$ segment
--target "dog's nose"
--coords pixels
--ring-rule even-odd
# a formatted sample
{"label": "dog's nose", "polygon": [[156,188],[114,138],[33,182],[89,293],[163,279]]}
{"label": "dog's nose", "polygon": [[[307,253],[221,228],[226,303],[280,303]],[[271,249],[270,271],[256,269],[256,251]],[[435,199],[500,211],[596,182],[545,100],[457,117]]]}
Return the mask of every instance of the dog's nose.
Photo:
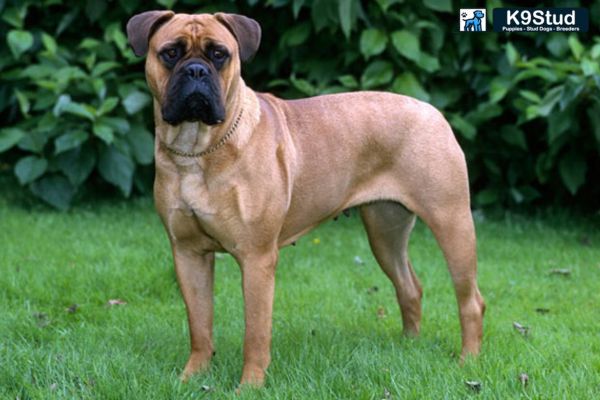
{"label": "dog's nose", "polygon": [[195,63],[188,65],[185,69],[185,70],[190,77],[194,79],[198,79],[205,76],[209,74],[209,70],[208,67],[203,64],[199,63]]}

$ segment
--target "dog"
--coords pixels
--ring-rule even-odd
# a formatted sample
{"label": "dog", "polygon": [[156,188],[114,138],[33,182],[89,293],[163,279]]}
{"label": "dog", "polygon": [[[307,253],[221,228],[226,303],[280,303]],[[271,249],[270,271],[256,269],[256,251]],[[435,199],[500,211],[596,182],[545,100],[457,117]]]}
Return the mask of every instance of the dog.
{"label": "dog", "polygon": [[187,310],[192,351],[182,374],[182,380],[208,368],[213,352],[213,288],[215,252],[229,252],[241,267],[245,317],[244,356],[241,385],[262,386],[270,359],[270,353],[275,275],[279,249],[296,241],[302,235],[348,208],[359,207],[372,252],[395,288],[406,335],[417,335],[420,329],[422,288],[407,256],[408,239],[417,215],[432,229],[447,262],[456,293],[462,333],[462,357],[480,353],[484,304],[476,279],[476,239],[472,217],[465,157],[447,121],[435,107],[410,97],[382,92],[357,92],[286,101],[269,94],[253,92],[240,76],[242,63],[250,60],[258,50],[262,30],[256,21],[241,15],[221,13],[191,15],[162,11],[151,11],[132,16],[127,25],[128,40],[136,56],[146,56],[146,79],[153,98],[156,131],[155,150],[156,173],[154,188],[155,205],[171,244],[177,278]]}
{"label": "dog", "polygon": [[469,19],[464,19],[465,23],[464,28],[465,31],[480,31],[482,30],[482,26],[481,19],[485,17],[484,13],[480,10],[475,10],[473,13],[473,18]]}

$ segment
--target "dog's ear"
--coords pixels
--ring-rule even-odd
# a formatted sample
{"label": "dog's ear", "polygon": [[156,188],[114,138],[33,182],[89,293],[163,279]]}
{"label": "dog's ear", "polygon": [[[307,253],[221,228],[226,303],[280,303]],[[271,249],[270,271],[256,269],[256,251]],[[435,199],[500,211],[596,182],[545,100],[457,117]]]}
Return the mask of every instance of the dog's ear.
{"label": "dog's ear", "polygon": [[138,14],[134,16],[128,21],[126,29],[129,43],[136,56],[143,56],[147,53],[150,39],[151,37],[161,25],[174,16],[174,11],[161,10],[163,11],[149,11]]}
{"label": "dog's ear", "polygon": [[226,26],[236,39],[238,43],[240,58],[242,61],[246,61],[252,58],[259,48],[261,37],[261,29],[258,22],[250,18],[238,14],[220,13],[216,13],[215,16],[219,22]]}

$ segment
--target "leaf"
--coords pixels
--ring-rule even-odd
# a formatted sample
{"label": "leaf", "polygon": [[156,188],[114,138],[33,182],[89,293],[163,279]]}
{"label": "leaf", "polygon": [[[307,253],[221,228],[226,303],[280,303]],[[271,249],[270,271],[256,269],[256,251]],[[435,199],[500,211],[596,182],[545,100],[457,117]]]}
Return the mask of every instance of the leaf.
{"label": "leaf", "polygon": [[399,54],[410,60],[414,61],[418,61],[420,57],[420,47],[418,38],[411,32],[404,30],[394,32],[391,36],[393,46],[397,50]]}
{"label": "leaf", "polygon": [[27,4],[22,3],[21,7],[12,7],[7,9],[2,12],[2,20],[3,20],[12,26],[19,29],[23,28],[23,23],[27,13]]}
{"label": "leaf", "polygon": [[54,154],[58,154],[70,150],[79,146],[88,139],[89,136],[87,132],[80,130],[68,132],[60,136],[55,139],[55,150]]}
{"label": "leaf", "polygon": [[40,130],[30,130],[24,134],[26,135],[18,142],[18,147],[23,150],[36,153],[41,153],[44,149],[49,137],[44,131]]}
{"label": "leaf", "polygon": [[34,40],[33,36],[30,32],[21,30],[11,30],[7,35],[7,42],[10,49],[15,59],[19,59],[21,55],[33,46]]}
{"label": "leaf", "polygon": [[476,136],[477,132],[476,128],[469,122],[457,114],[451,114],[449,121],[454,129],[455,129],[462,134],[460,135],[469,140],[473,140]]}
{"label": "leaf", "polygon": [[163,6],[168,9],[172,9],[177,0],[157,0],[157,3]]}
{"label": "leaf", "polygon": [[587,167],[585,160],[582,155],[572,150],[564,156],[561,159],[559,163],[559,172],[563,182],[571,194],[575,195],[581,186],[585,182],[585,178]]}
{"label": "leaf", "polygon": [[101,116],[97,121],[98,123],[106,125],[112,128],[116,132],[120,134],[127,134],[130,129],[130,125],[128,121],[124,118],[118,117],[111,117]]}
{"label": "leaf", "polygon": [[499,101],[503,99],[510,89],[512,85],[512,83],[509,77],[499,76],[493,79],[490,83],[490,102],[494,103],[498,103]]}
{"label": "leaf", "polygon": [[336,11],[337,11],[335,7],[337,3],[330,0],[313,0],[311,7],[311,16],[316,33],[328,26],[331,21],[334,20]]}
{"label": "leaf", "polygon": [[375,61],[368,65],[363,74],[361,78],[361,84],[364,89],[369,89],[384,85],[390,82],[393,78],[393,67],[391,63],[387,61]]}
{"label": "leaf", "polygon": [[299,14],[300,10],[304,4],[306,0],[293,0],[293,14],[295,19],[297,19]]}
{"label": "leaf", "polygon": [[514,66],[519,59],[519,53],[511,42],[507,42],[505,48],[506,52],[506,56],[510,65]]}
{"label": "leaf", "polygon": [[4,128],[0,130],[0,153],[10,149],[22,139],[25,137],[25,132],[18,128]]}
{"label": "leaf", "polygon": [[584,76],[597,76],[600,72],[600,67],[598,62],[590,60],[589,58],[585,57],[584,57],[581,62],[581,68]]}
{"label": "leaf", "polygon": [[440,69],[440,65],[438,59],[426,53],[422,52],[421,52],[418,60],[417,61],[417,65],[418,65],[423,69],[428,72],[431,73],[438,71]]}
{"label": "leaf", "polygon": [[64,176],[56,174],[46,176],[33,183],[31,189],[34,194],[52,206],[56,208],[64,211],[68,209],[75,193],[75,189]]}
{"label": "leaf", "polygon": [[119,98],[115,97],[110,97],[104,100],[104,101],[98,109],[97,111],[97,115],[101,116],[105,114],[109,113],[117,106],[119,102]]}
{"label": "leaf", "polygon": [[493,188],[488,188],[480,191],[475,197],[476,203],[480,206],[485,206],[493,204],[498,202],[499,200],[498,190]]}
{"label": "leaf", "polygon": [[376,0],[380,7],[383,12],[386,13],[391,6],[398,3],[401,3],[405,0]]}
{"label": "leaf", "polygon": [[21,72],[20,76],[24,78],[30,78],[35,81],[51,76],[55,72],[55,68],[49,65],[34,64],[27,67]]}
{"label": "leaf", "polygon": [[466,119],[474,125],[479,126],[483,123],[489,120],[499,116],[504,112],[503,108],[496,104],[489,102],[480,102],[475,110],[471,111],[466,115]]}
{"label": "leaf", "polygon": [[70,183],[74,186],[78,186],[84,182],[89,176],[93,170],[97,159],[96,154],[92,146],[83,144],[82,146],[74,148],[65,152],[58,154],[55,159],[55,163],[61,171],[68,178]]}
{"label": "leaf", "polygon": [[304,79],[295,78],[295,76],[291,76],[293,77],[290,77],[290,81],[292,84],[292,86],[302,93],[308,96],[312,96],[316,94],[316,88],[308,81]]}
{"label": "leaf", "polygon": [[78,15],[80,11],[80,7],[74,7],[71,12],[64,14],[57,26],[56,29],[56,36],[60,35],[63,31],[69,27],[73,21]]}
{"label": "leaf", "polygon": [[41,36],[42,42],[44,46],[48,51],[50,53],[53,55],[56,55],[58,47],[55,39],[51,36],[44,32]]}
{"label": "leaf", "polygon": [[144,165],[152,164],[154,153],[154,138],[142,125],[134,125],[128,134],[125,136],[129,144],[133,154],[133,156],[138,163]]}
{"label": "leaf", "polygon": [[575,34],[571,34],[568,39],[568,43],[572,53],[574,57],[577,61],[579,61],[584,51],[584,47],[583,46]]}
{"label": "leaf", "polygon": [[91,106],[73,102],[68,102],[62,107],[62,111],[68,113],[93,121],[95,120],[95,110]]}
{"label": "leaf", "polygon": [[549,33],[549,39],[545,43],[546,47],[552,55],[558,58],[564,57],[568,51],[569,45],[565,33]]}
{"label": "leaf", "polygon": [[117,68],[121,66],[119,63],[112,61],[108,61],[106,62],[101,62],[94,66],[94,67],[91,72],[92,77],[99,77],[109,71],[113,69]]}
{"label": "leaf", "polygon": [[73,80],[83,80],[88,78],[87,74],[80,68],[75,66],[66,66],[68,67],[63,67],[54,72],[53,77],[58,81],[64,84],[66,84]]}
{"label": "leaf", "polygon": [[93,134],[103,140],[106,144],[110,144],[113,142],[114,138],[114,134],[113,129],[109,126],[105,124],[99,122],[95,122],[93,126]]}
{"label": "leaf", "polygon": [[525,80],[533,78],[539,78],[545,81],[551,82],[556,82],[558,79],[556,72],[552,70],[544,68],[531,68],[520,72],[513,78],[513,82],[516,83]]}
{"label": "leaf", "polygon": [[135,168],[133,161],[127,156],[118,150],[113,146],[104,146],[100,153],[98,164],[98,168],[101,175],[105,180],[119,188],[124,196],[128,198],[131,193],[133,179],[133,175]]}
{"label": "leaf", "polygon": [[129,49],[128,42],[127,38],[123,31],[121,27],[123,25],[119,22],[114,22],[106,27],[104,37],[107,42],[113,42],[122,53]]}
{"label": "leaf", "polygon": [[20,184],[24,185],[31,182],[35,180],[43,174],[46,170],[48,166],[47,160],[40,158],[36,156],[28,156],[20,159],[16,164],[14,170]]}
{"label": "leaf", "polygon": [[549,115],[554,107],[560,99],[563,91],[563,86],[558,86],[549,90],[543,98],[538,110],[538,115],[545,117]]}
{"label": "leaf", "polygon": [[[600,145],[600,103],[596,102],[587,109],[587,114],[598,145]],[[0,141],[0,152],[2,147]]]}
{"label": "leaf", "polygon": [[135,114],[145,107],[145,106],[149,104],[152,98],[147,94],[139,91],[131,91],[123,100],[123,105],[127,113],[131,115]]}
{"label": "leaf", "polygon": [[31,107],[31,104],[29,100],[25,94],[17,89],[16,88],[14,92],[18,102],[20,110],[23,115],[27,117],[29,115],[29,111]]}
{"label": "leaf", "polygon": [[53,109],[53,115],[57,117],[61,115],[63,113],[64,109],[67,104],[71,103],[71,99],[70,95],[66,94],[60,95],[56,102]]}
{"label": "leaf", "polygon": [[565,132],[569,129],[574,121],[572,119],[573,115],[564,111],[562,112],[555,112],[551,114],[548,118],[548,143],[552,144]]}
{"label": "leaf", "polygon": [[541,102],[541,98],[537,93],[527,90],[520,90],[519,93],[521,96],[530,101],[535,103],[539,103]]}
{"label": "leaf", "polygon": [[505,125],[501,128],[500,132],[502,139],[508,143],[514,146],[519,147],[524,150],[528,149],[526,141],[525,136],[522,130],[517,127],[513,125]]}
{"label": "leaf", "polygon": [[345,75],[338,77],[338,81],[344,86],[347,88],[352,89],[358,88],[359,84],[355,77],[351,75]]}
{"label": "leaf", "polygon": [[303,22],[305,23],[296,24],[291,28],[285,31],[281,38],[280,44],[284,47],[291,47],[298,46],[306,42],[310,35],[311,31],[311,25],[307,22]]}
{"label": "leaf", "polygon": [[100,17],[106,11],[107,3],[103,1],[91,0],[87,0],[86,3],[85,11],[89,21],[93,22],[97,21]]}
{"label": "leaf", "polygon": [[353,14],[352,10],[353,4],[355,0],[338,0],[338,9],[340,24],[343,32],[346,38],[349,38],[351,31],[353,23]]}
{"label": "leaf", "polygon": [[452,12],[453,10],[452,5],[452,1],[450,0],[424,0],[424,4],[426,7],[435,11],[444,12]]}
{"label": "leaf", "polygon": [[367,59],[373,56],[381,54],[385,49],[388,42],[388,38],[385,32],[378,29],[372,28],[364,30],[361,34],[360,43],[360,50],[364,57]]}
{"label": "leaf", "polygon": [[405,72],[397,77],[394,81],[392,85],[392,91],[414,97],[421,100],[425,101],[429,101],[430,97],[426,90],[422,87],[420,83],[415,76],[415,75],[410,72]]}

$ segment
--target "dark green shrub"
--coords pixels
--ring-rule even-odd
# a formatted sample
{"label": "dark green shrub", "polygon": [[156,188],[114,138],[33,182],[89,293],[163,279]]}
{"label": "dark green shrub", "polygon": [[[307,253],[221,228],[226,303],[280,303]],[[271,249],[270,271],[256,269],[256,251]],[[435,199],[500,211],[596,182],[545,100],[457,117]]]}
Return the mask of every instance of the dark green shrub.
{"label": "dark green shrub", "polygon": [[[256,59],[245,67],[244,75],[250,86],[286,97],[295,97],[362,89],[386,90],[407,94],[430,102],[445,112],[468,156],[475,205],[564,204],[575,202],[596,206],[600,188],[593,184],[592,170],[599,170],[600,128],[600,37],[589,34],[471,34],[458,32],[458,6],[449,0],[416,2],[396,0],[259,0],[205,2],[176,0],[142,1],[86,1],[34,0],[0,3],[0,33],[7,46],[0,47],[0,113],[4,126],[0,131],[1,162],[12,167],[21,185],[27,185],[33,193],[56,207],[66,208],[81,190],[109,182],[125,196],[148,187],[149,166],[153,159],[151,103],[143,77],[143,63],[128,50],[123,26],[131,15],[147,9],[167,7],[186,12],[233,11],[256,18],[263,26],[263,43]],[[600,4],[591,5],[591,26],[600,19]],[[507,3],[487,1],[488,12]]]}

